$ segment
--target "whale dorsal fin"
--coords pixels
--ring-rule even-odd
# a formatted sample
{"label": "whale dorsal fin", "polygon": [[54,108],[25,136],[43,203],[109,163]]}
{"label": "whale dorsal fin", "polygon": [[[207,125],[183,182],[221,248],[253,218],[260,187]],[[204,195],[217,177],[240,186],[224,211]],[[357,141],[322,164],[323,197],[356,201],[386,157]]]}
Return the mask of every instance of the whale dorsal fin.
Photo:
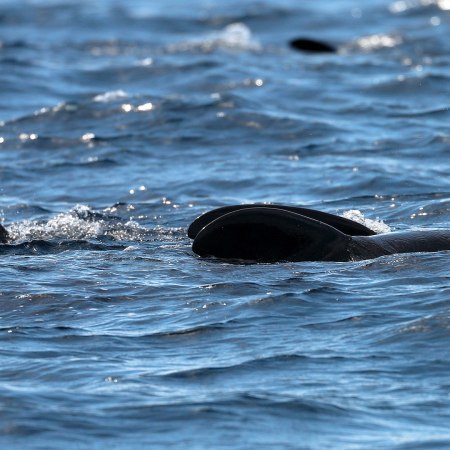
{"label": "whale dorsal fin", "polygon": [[220,216],[208,224],[197,234],[192,247],[193,251],[201,256],[214,256],[220,258],[258,262],[295,261],[349,261],[348,247],[351,237],[322,222],[290,211],[264,207],[254,207],[236,210]]}
{"label": "whale dorsal fin", "polygon": [[200,216],[192,222],[188,229],[188,236],[193,239],[200,231],[204,227],[209,223],[221,216],[230,212],[236,211],[240,209],[260,207],[281,209],[293,212],[322,222],[331,226],[348,235],[355,236],[369,236],[377,233],[361,224],[345,218],[328,213],[306,208],[273,204],[264,205],[252,204],[244,204],[242,205],[235,205],[218,208],[210,211]]}

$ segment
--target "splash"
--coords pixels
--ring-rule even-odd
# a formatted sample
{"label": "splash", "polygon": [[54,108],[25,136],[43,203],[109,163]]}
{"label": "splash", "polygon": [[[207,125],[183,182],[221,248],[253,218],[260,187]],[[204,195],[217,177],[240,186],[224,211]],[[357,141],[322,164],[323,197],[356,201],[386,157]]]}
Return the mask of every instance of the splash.
{"label": "splash", "polygon": [[92,99],[96,102],[100,102],[105,103],[111,102],[125,98],[129,97],[129,96],[125,91],[121,90],[116,90],[114,91],[108,91],[102,94],[97,95]]}
{"label": "splash", "polygon": [[7,228],[13,241],[18,242],[40,239],[44,240],[59,239],[82,239],[97,238],[103,236],[107,236],[117,240],[140,240],[146,231],[135,222],[131,221],[122,222],[120,218],[96,211],[84,205],[77,205],[67,212],[61,213],[46,221],[29,220],[12,224]]}
{"label": "splash", "polygon": [[242,23],[234,23],[229,25],[222,31],[217,34],[218,35],[210,37],[210,45],[212,44],[216,46],[232,49],[253,50],[260,50],[261,46],[253,39],[251,31],[247,26]]}
{"label": "splash", "polygon": [[375,35],[364,36],[356,40],[354,44],[356,47],[361,49],[365,51],[370,51],[379,49],[384,48],[391,48],[399,45],[403,43],[403,39],[400,35],[390,34],[373,34]]}
{"label": "splash", "polygon": [[345,212],[341,215],[345,218],[356,222],[361,224],[374,231],[378,234],[386,233],[391,231],[391,228],[381,220],[379,219],[376,220],[365,218],[363,213],[358,210],[350,210]]}
{"label": "splash", "polygon": [[431,6],[435,6],[444,11],[450,10],[450,0],[401,0],[393,2],[389,7],[390,12],[396,14],[402,13],[409,10],[418,8]]}
{"label": "splash", "polygon": [[168,47],[169,52],[188,51],[197,51],[210,52],[219,49],[245,51],[257,51],[261,50],[261,45],[253,37],[250,29],[244,23],[231,23],[222,30],[209,35],[201,39],[197,39],[182,43],[172,45]]}

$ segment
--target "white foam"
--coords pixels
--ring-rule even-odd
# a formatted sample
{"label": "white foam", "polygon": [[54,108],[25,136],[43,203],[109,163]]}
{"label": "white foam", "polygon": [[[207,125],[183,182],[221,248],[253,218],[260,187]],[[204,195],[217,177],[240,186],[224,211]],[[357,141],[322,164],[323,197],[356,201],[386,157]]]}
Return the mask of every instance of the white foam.
{"label": "white foam", "polygon": [[210,38],[212,42],[219,46],[232,49],[241,49],[258,50],[261,48],[260,44],[253,39],[251,31],[244,23],[232,23],[214,37]]}
{"label": "white foam", "polygon": [[395,13],[402,13],[411,9],[422,8],[420,7],[436,6],[440,9],[446,11],[450,10],[450,0],[400,0],[392,3],[389,7],[390,12]]}
{"label": "white foam", "polygon": [[376,219],[376,220],[365,218],[363,213],[358,210],[348,210],[343,213],[342,216],[347,219],[354,221],[363,225],[372,230],[378,234],[386,233],[391,231],[391,228],[380,219]]}
{"label": "white foam", "polygon": [[388,47],[386,48],[394,47],[402,43],[403,41],[402,37],[398,35],[386,34],[376,34],[367,36],[358,39],[357,42],[360,47],[366,50],[378,49],[379,48]]}
{"label": "white foam", "polygon": [[207,52],[218,49],[235,50],[244,50],[256,51],[261,50],[261,45],[253,37],[250,28],[242,23],[231,23],[222,30],[206,36],[205,38],[192,40],[182,43],[169,46],[169,51],[186,51],[199,50]]}
{"label": "white foam", "polygon": [[84,205],[77,205],[67,212],[61,213],[52,218],[47,221],[42,221],[28,220],[11,224],[8,228],[11,238],[17,242],[41,239],[46,240],[55,239],[88,239],[106,235],[118,240],[133,240],[140,239],[145,231],[136,222],[130,221],[124,222],[108,220],[107,216],[102,219],[102,214],[98,214],[92,209]]}
{"label": "white foam", "polygon": [[116,90],[114,91],[109,91],[102,94],[96,95],[93,99],[94,101],[99,102],[105,102],[105,103],[114,101],[119,99],[126,98],[129,96],[125,91],[121,90]]}

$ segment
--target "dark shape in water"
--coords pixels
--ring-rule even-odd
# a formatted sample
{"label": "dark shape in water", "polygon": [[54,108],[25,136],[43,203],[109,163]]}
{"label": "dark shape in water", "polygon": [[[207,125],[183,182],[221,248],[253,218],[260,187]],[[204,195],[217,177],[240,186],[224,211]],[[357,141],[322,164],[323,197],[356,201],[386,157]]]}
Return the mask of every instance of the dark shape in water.
{"label": "dark shape in water", "polygon": [[336,48],[327,43],[307,38],[297,38],[290,41],[289,43],[291,47],[296,50],[312,53],[334,53],[338,50]]}
{"label": "dark shape in water", "polygon": [[9,235],[6,229],[0,224],[0,243],[7,243],[9,239]]}
{"label": "dark shape in water", "polygon": [[339,262],[369,259],[399,253],[422,252],[433,252],[450,249],[450,230],[398,232],[376,235],[347,234],[325,222],[285,209],[264,206],[249,208],[238,208],[219,217],[206,224],[202,230],[195,237],[192,248],[195,253],[201,256],[214,256],[219,258],[252,262],[307,261],[334,261]]}

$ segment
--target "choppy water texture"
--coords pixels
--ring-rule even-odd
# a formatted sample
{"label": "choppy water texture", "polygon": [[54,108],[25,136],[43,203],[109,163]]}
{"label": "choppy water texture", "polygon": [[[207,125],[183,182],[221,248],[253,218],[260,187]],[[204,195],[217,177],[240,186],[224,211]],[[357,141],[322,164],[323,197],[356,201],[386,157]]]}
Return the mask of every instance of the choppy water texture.
{"label": "choppy water texture", "polygon": [[[0,291],[0,441],[3,448],[69,449],[162,448],[168,449],[363,448],[422,449],[450,447],[450,319],[449,252],[397,255],[356,263],[295,263],[239,266],[195,257],[185,232],[190,222],[202,212],[228,203],[275,202],[306,206],[371,221],[380,230],[450,228],[449,152],[450,148],[450,4],[443,0],[297,2],[293,0],[232,1],[174,0],[2,1],[0,5],[0,166],[1,218],[16,240],[1,248]],[[291,51],[286,42],[300,35],[338,44],[338,54],[308,55]]]}

